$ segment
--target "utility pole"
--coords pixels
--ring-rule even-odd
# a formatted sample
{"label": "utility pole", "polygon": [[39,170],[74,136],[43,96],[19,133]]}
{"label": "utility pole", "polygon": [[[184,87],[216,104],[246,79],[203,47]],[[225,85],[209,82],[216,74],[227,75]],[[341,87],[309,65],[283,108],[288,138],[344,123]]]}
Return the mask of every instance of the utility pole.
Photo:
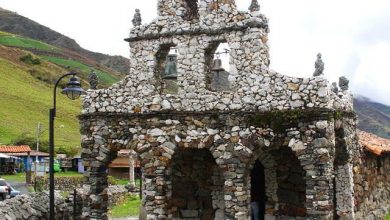
{"label": "utility pole", "polygon": [[38,122],[36,134],[37,141],[36,146],[36,151],[37,153],[35,159],[35,176],[37,176],[37,165],[39,162],[38,154],[39,150],[40,138],[41,134],[43,133],[41,124],[42,123]]}

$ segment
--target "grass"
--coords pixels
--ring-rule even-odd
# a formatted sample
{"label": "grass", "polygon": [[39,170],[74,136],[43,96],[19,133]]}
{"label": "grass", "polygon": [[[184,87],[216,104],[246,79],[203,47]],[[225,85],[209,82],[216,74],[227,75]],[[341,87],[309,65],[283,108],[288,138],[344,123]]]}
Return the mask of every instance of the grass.
{"label": "grass", "polygon": [[[0,177],[6,179],[4,180],[9,180],[17,182],[25,182],[26,178],[25,173],[16,173],[18,174],[8,175],[1,175]],[[55,177],[81,177],[84,175],[75,171],[69,171],[67,172],[61,172],[55,173]]]}
{"label": "grass", "polygon": [[124,202],[118,205],[113,207],[110,211],[110,215],[115,218],[131,216],[138,216],[139,214],[139,209],[141,202],[138,196],[129,196]]}
{"label": "grass", "polygon": [[114,76],[109,74],[109,73],[96,69],[84,64],[74,60],[66,59],[57,57],[45,56],[41,56],[42,58],[43,59],[61,66],[65,67],[69,67],[73,69],[75,69],[82,72],[86,75],[87,74],[93,69],[99,77],[99,81],[103,84],[112,84],[116,82],[118,82],[119,79]]}
{"label": "grass", "polygon": [[390,213],[385,216],[385,220],[390,220]]}
{"label": "grass", "polygon": [[[42,137],[43,140],[48,140],[48,114],[52,104],[52,96],[53,86],[43,83],[39,80],[35,78],[23,68],[6,60],[0,58],[0,103],[2,103],[0,110],[0,143],[5,144],[11,143],[13,139],[23,133],[35,134],[36,126],[38,122],[42,122],[44,133]],[[57,94],[57,115],[55,125],[55,147],[80,146],[80,141],[79,125],[77,116],[81,110],[81,104],[80,100],[76,101],[72,101],[63,95]]]}
{"label": "grass", "polygon": [[17,182],[25,182],[26,180],[26,178],[25,173],[16,173],[18,174],[8,175],[1,175],[1,179],[2,177],[3,179]]}
{"label": "grass", "polygon": [[36,49],[46,51],[58,51],[59,49],[43,42],[23,37],[16,35],[8,34],[4,32],[0,33],[0,44],[2,45],[15,47],[28,48]]}

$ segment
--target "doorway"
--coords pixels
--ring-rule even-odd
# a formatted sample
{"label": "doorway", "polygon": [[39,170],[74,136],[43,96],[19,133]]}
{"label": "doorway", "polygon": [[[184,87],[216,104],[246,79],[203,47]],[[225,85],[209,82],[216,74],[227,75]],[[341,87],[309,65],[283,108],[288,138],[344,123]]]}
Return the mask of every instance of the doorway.
{"label": "doorway", "polygon": [[253,168],[251,172],[251,220],[264,220],[265,212],[266,197],[265,182],[264,167],[259,160],[256,160],[256,161]]}

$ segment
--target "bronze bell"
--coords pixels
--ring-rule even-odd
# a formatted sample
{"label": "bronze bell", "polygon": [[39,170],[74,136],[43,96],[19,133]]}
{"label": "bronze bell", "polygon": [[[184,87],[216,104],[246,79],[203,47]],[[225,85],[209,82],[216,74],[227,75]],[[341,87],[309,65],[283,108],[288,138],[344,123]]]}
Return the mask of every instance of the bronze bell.
{"label": "bronze bell", "polygon": [[162,79],[177,79],[178,74],[177,71],[177,55],[175,54],[168,54],[166,61],[166,63],[164,73],[162,76]]}
{"label": "bronze bell", "polygon": [[214,71],[218,73],[219,72],[225,71],[223,67],[222,69],[222,60],[218,58],[216,59],[214,59],[213,66],[211,70],[211,71],[215,72]]}

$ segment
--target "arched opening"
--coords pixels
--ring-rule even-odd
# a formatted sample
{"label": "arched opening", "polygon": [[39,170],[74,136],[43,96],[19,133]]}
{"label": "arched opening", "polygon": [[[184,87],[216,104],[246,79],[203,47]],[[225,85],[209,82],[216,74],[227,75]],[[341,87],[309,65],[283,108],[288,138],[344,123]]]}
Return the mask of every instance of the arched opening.
{"label": "arched opening", "polygon": [[224,206],[223,191],[224,181],[221,173],[210,152],[206,149],[179,149],[174,155],[172,159],[171,171],[172,191],[172,197],[169,205],[171,214],[174,219],[200,219],[205,220],[224,219]]}
{"label": "arched opening", "polygon": [[277,163],[277,180],[278,188],[277,193],[279,205],[279,209],[278,214],[282,216],[295,217],[305,217],[307,213],[306,212],[305,201],[306,203],[306,185],[305,176],[306,174],[294,152],[289,147],[283,146],[279,149],[274,151],[273,154]]}
{"label": "arched opening", "polygon": [[210,91],[226,91],[230,90],[230,84],[229,80],[230,70],[230,47],[226,41],[218,41],[220,42],[215,42],[211,44],[205,53],[206,78],[206,82]]}
{"label": "arched opening", "polygon": [[264,220],[266,203],[267,199],[265,187],[265,178],[264,167],[259,160],[256,160],[256,161],[250,175],[251,179],[251,220]]}
{"label": "arched opening", "polygon": [[156,85],[161,88],[161,93],[168,94],[175,94],[178,92],[178,88],[177,77],[178,77],[177,64],[178,53],[175,45],[171,44],[161,45],[160,49],[156,55],[156,59],[155,76],[157,79],[159,85]]}
{"label": "arched opening", "polygon": [[185,19],[188,20],[198,19],[199,17],[198,4],[198,0],[185,0],[186,5],[185,6],[185,7],[187,11],[186,16],[185,14]]}

